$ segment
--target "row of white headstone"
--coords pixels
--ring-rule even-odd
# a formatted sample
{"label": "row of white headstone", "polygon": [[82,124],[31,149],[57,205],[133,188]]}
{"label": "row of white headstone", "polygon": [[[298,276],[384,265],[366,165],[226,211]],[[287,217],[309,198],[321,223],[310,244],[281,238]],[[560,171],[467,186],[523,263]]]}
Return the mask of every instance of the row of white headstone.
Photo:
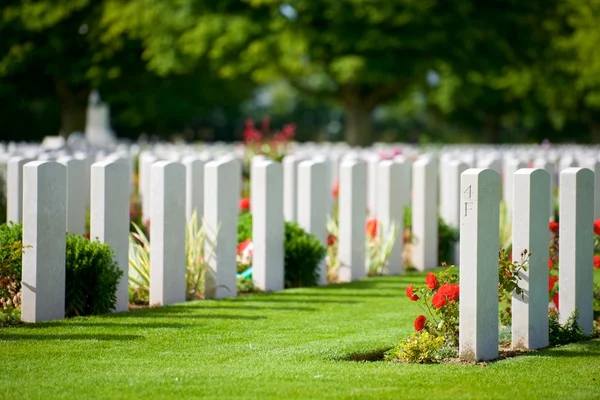
{"label": "row of white headstone", "polygon": [[[460,357],[467,360],[489,360],[498,357],[498,251],[500,187],[500,175],[492,169],[469,169],[461,175],[460,275],[459,346]],[[548,223],[550,176],[544,169],[525,168],[517,170],[513,177],[512,252],[513,260],[519,260],[522,250],[528,250],[527,271],[520,273],[519,285],[523,290],[523,296],[513,292],[512,303],[512,345],[517,348],[536,349],[549,346],[548,289],[548,265],[550,233]],[[591,333],[593,322],[593,233],[595,174],[588,168],[567,168],[560,173],[560,222],[559,226],[560,248],[559,288],[560,308],[560,322],[564,323],[574,311],[578,312],[577,322],[585,334]]]}
{"label": "row of white headstone", "polygon": [[[210,250],[208,286],[215,289],[206,296],[219,298],[236,295],[235,252],[241,169],[239,162],[231,157],[205,163],[200,157],[186,157],[183,162],[157,161],[150,164],[151,183],[146,196],[152,199],[150,211],[152,244],[151,265],[151,304],[168,304],[185,300],[185,221],[194,209],[202,208],[207,232],[218,237],[216,248]],[[69,220],[69,164],[36,161],[25,166],[23,192],[24,244],[34,246],[25,253],[23,261],[23,320],[30,321],[61,318],[64,306],[64,277],[64,250],[64,236]],[[252,198],[254,254],[254,280],[258,287],[274,291],[283,289],[283,223],[285,217],[285,160],[283,165],[258,157],[252,164]],[[437,159],[423,156],[411,165],[402,158],[380,161],[377,166],[378,192],[377,216],[385,227],[393,222],[401,226],[403,208],[409,201],[409,180],[413,181],[413,230],[419,239],[432,232],[437,250],[436,181],[430,177],[438,171]],[[110,244],[115,251],[117,261],[127,276],[128,222],[130,167],[126,159],[110,158],[91,167],[91,236]],[[339,280],[345,282],[365,277],[364,227],[366,218],[367,191],[366,186],[367,164],[356,156],[350,155],[341,160],[339,168],[340,195]],[[324,243],[326,239],[325,219],[328,212],[330,191],[326,162],[318,158],[311,160],[297,160],[296,219],[306,230],[314,234]],[[469,257],[479,257],[478,247],[469,248],[480,241],[464,239],[470,234],[461,231],[462,264],[469,265]],[[402,240],[397,240],[390,262],[389,273],[400,273]],[[117,311],[127,310],[127,278],[119,286]],[[462,202],[460,192],[456,189],[456,214],[464,219],[463,211],[468,213],[473,206]],[[567,194],[575,192],[561,178],[561,204],[570,204]],[[523,204],[532,205],[522,198],[523,191],[515,188],[515,212]],[[479,296],[485,274],[476,273],[475,292]],[[450,161],[455,171],[455,183],[461,175],[464,166]],[[497,259],[498,233],[488,244]],[[544,227],[547,239],[549,210],[545,210]],[[594,204],[594,179],[592,174],[590,202]],[[435,218],[434,230],[426,225],[432,214]],[[550,189],[541,188],[539,196],[550,196]],[[497,220],[493,215],[483,211],[480,216]],[[483,300],[476,296],[475,303],[468,301],[460,304],[479,304]],[[497,230],[485,228],[475,231],[489,233]],[[476,332],[481,326],[481,319],[475,319]],[[325,283],[325,272],[320,269],[321,283]],[[481,359],[488,356],[474,351],[475,357]],[[464,299],[469,297],[464,286],[461,291]],[[499,177],[494,190],[500,193]],[[461,279],[468,288],[469,276]],[[463,311],[460,318],[468,318],[469,312]],[[488,333],[476,335],[480,339],[486,337]],[[43,268],[38,268],[38,260],[43,261]],[[525,347],[537,346],[522,341]],[[586,267],[591,271],[590,256]],[[436,255],[431,266],[438,264]],[[546,321],[547,325],[547,294],[546,290]],[[477,306],[476,312],[486,308]]]}

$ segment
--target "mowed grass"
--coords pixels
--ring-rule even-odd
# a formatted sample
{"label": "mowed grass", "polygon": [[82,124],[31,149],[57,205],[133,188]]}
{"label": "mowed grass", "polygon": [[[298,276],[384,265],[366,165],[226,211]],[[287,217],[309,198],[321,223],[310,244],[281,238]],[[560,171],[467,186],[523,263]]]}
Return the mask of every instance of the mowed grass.
{"label": "mowed grass", "polygon": [[97,317],[80,318],[0,330],[0,399],[100,398],[121,399],[247,398],[264,399],[300,398],[305,399],[331,399],[354,398],[364,399],[435,398],[468,399],[494,398],[527,399],[600,398],[600,339],[533,353],[480,366],[464,365],[411,365],[395,363],[347,361],[353,355],[378,351],[389,348],[413,331],[412,324],[420,309],[406,298],[404,291],[408,283],[421,284],[425,274],[409,274],[404,276],[372,278],[346,285],[290,290],[275,294],[249,295],[228,300],[195,302]]}

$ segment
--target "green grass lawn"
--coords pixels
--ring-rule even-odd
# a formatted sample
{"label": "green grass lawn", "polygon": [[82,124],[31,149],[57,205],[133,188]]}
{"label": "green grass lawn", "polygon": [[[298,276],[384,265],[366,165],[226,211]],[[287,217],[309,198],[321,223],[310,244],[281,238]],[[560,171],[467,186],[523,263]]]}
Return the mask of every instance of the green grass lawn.
{"label": "green grass lawn", "polygon": [[0,399],[70,398],[155,399],[211,398],[216,399],[249,398],[263,399],[300,398],[306,399],[353,398],[367,399],[470,398],[551,399],[600,398],[600,340],[588,341],[491,363],[486,366],[447,365],[411,365],[395,363],[346,361],[351,354],[387,349],[413,331],[412,322],[421,309],[405,297],[404,290],[409,283],[423,283],[423,274],[410,274],[405,276],[373,278],[351,284],[307,289],[296,289],[268,295],[251,295],[223,301],[202,301],[99,317],[80,318],[30,326],[0,329]]}

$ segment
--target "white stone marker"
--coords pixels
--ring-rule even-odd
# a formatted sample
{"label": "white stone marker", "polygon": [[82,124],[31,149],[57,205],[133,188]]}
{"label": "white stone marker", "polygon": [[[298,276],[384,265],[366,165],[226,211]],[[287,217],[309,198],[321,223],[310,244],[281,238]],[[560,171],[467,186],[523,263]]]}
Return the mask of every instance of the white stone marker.
{"label": "white stone marker", "polygon": [[[253,184],[254,177],[252,176],[252,172],[254,168],[254,166],[262,162],[267,161],[270,159],[268,157],[259,154],[252,157],[250,165],[250,186],[254,185]],[[254,195],[251,190],[250,193],[250,211],[253,215],[254,211],[253,205],[254,201]]]}
{"label": "white stone marker", "polygon": [[302,159],[297,155],[288,155],[283,158],[284,190],[284,217],[286,221],[297,221],[298,180],[298,166]]}
{"label": "white stone marker", "polygon": [[511,219],[512,213],[513,203],[513,185],[514,173],[519,169],[527,167],[526,163],[514,158],[506,158],[503,165],[502,184],[502,199],[506,206],[507,218]]}
{"label": "white stone marker", "polygon": [[209,162],[205,164],[204,218],[207,240],[205,246],[205,253],[208,258],[208,266],[206,278],[205,298],[220,298],[233,297],[237,295],[237,266],[236,262],[237,240],[237,230],[241,183],[241,166],[237,160],[229,158]]}
{"label": "white stone marker", "polygon": [[185,231],[186,227],[185,218],[185,167],[180,163],[169,161],[156,161],[151,168],[151,187],[148,193],[152,197],[150,220],[151,253],[150,258],[150,305],[165,305],[186,301],[186,238]]}
{"label": "white stone marker", "polygon": [[377,218],[381,225],[380,229],[385,233],[389,232],[393,223],[397,233],[392,249],[389,256],[387,270],[387,274],[399,274],[403,272],[402,253],[403,244],[402,233],[404,228],[403,224],[404,204],[399,200],[407,189],[408,182],[404,179],[404,173],[405,165],[391,160],[384,160],[379,163],[377,172],[378,176],[377,211]]}
{"label": "white stone marker", "polygon": [[400,155],[393,158],[394,162],[402,166],[402,181],[404,184],[404,188],[401,192],[398,201],[402,204],[403,210],[411,205],[412,178],[412,163],[404,157]]}
{"label": "white stone marker", "polygon": [[139,191],[141,199],[141,210],[143,223],[148,219],[151,214],[151,200],[152,196],[151,187],[151,181],[152,165],[157,159],[154,155],[147,153],[143,153],[139,159]]}
{"label": "white stone marker", "polygon": [[364,277],[368,268],[365,264],[365,234],[367,199],[367,169],[365,163],[360,160],[344,160],[340,166],[339,220],[338,254],[339,264],[338,281],[347,282],[358,280]]}
{"label": "white stone marker", "polygon": [[7,165],[6,183],[7,205],[7,221],[11,221],[15,223],[20,223],[23,219],[23,166],[32,160],[19,156],[10,158]]}
{"label": "white stone marker", "polygon": [[513,292],[512,299],[512,348],[536,349],[545,347],[549,345],[548,304],[548,258],[549,254],[548,243],[548,197],[550,182],[550,174],[543,169],[527,169],[518,170],[514,176],[514,203],[512,225],[512,236],[513,240],[512,259],[516,262],[520,262],[523,250],[528,250],[529,258],[527,264],[529,270],[520,272],[519,287],[524,290],[522,295]]}
{"label": "white stone marker", "polygon": [[191,155],[189,156],[185,156],[182,161],[186,169],[186,222],[189,222],[195,210],[197,227],[201,227],[204,213],[204,167],[205,163],[197,156]]}
{"label": "white stone marker", "polygon": [[461,200],[460,258],[459,355],[461,359],[469,361],[490,360],[498,356],[498,261],[500,178],[496,171],[489,169],[468,169],[461,176]]}
{"label": "white stone marker", "polygon": [[[458,160],[453,160],[445,164],[443,171],[443,177],[440,181],[440,186],[441,190],[440,197],[441,206],[440,213],[442,218],[448,226],[457,229],[460,227],[461,195],[460,189],[461,181],[461,174],[468,169],[468,165]],[[453,260],[441,260],[450,263],[458,264],[460,251],[460,243],[457,243],[454,249]]]}
{"label": "white stone marker", "polygon": [[[325,246],[327,242],[327,233],[326,220],[328,211],[326,199],[330,194],[328,188],[329,184],[326,173],[326,167],[324,163],[313,160],[307,160],[301,162],[298,167],[298,191],[297,212],[298,224],[307,232],[316,236],[319,241]],[[319,278],[318,283],[324,286],[327,282],[327,267],[323,259],[319,268]]]}
{"label": "white stone marker", "polygon": [[86,211],[90,208],[91,202],[91,166],[94,162],[94,158],[90,155],[86,153],[82,152],[78,152],[75,154],[75,158],[84,162],[84,180],[81,195],[83,197],[84,205]]}
{"label": "white stone marker", "polygon": [[284,229],[283,206],[283,172],[281,164],[268,160],[252,164],[251,175],[254,176],[251,189],[254,204],[252,236],[253,242],[253,283],[263,291],[279,291],[284,289]]}
{"label": "white stone marker", "polygon": [[599,219],[600,217],[600,162],[596,159],[588,159],[581,163],[581,167],[590,169],[594,174],[595,178],[594,183],[594,220]]}
{"label": "white stone marker", "polygon": [[555,183],[555,179],[556,171],[555,164],[542,158],[538,158],[534,160],[534,168],[538,168],[546,170],[549,174],[550,178],[549,185],[549,210],[550,220],[554,220],[554,201]]}
{"label": "white stone marker", "polygon": [[22,258],[22,296],[21,319],[26,322],[37,322],[64,318],[65,301],[66,225],[66,167],[56,162],[33,161],[23,166],[23,245],[32,247],[25,248]]}
{"label": "white stone marker", "polygon": [[586,168],[568,168],[563,170],[560,175],[560,216],[559,235],[560,239],[559,300],[560,322],[564,323],[576,309],[580,315],[577,322],[585,334],[589,334],[592,330],[593,314],[593,227],[594,172]]}
{"label": "white stone marker", "polygon": [[421,271],[437,267],[438,263],[438,170],[437,161],[433,158],[425,156],[414,162],[413,167],[412,231],[415,237],[415,241],[413,245],[413,261],[415,268]]}
{"label": "white stone marker", "polygon": [[67,193],[66,224],[68,233],[73,234],[86,235],[85,223],[86,211],[85,199],[82,195],[82,190],[85,186],[85,176],[86,168],[85,161],[68,156],[59,157],[57,161],[66,167]]}
{"label": "white stone marker", "polygon": [[128,293],[128,284],[129,270],[128,266],[129,256],[129,212],[130,190],[128,173],[129,169],[125,163],[114,160],[103,160],[92,165],[91,172],[91,193],[90,238],[108,244],[114,251],[114,258],[119,268],[123,271],[123,275],[120,279],[116,294],[117,300],[115,311],[128,311],[129,304]]}
{"label": "white stone marker", "polygon": [[366,155],[367,165],[367,208],[369,216],[373,217],[373,216],[377,215],[377,197],[378,185],[377,181],[378,177],[377,175],[379,162],[380,162],[381,158],[378,154],[370,153]]}

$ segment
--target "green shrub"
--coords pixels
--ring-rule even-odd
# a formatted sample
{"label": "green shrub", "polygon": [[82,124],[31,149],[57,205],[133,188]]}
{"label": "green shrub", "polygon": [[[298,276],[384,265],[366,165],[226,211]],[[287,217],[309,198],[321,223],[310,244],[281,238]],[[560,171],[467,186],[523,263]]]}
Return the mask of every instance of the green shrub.
{"label": "green shrub", "polygon": [[[285,226],[284,252],[285,256],[284,266],[285,270],[285,287],[299,287],[316,285],[319,277],[319,265],[326,255],[326,247],[314,236],[304,231],[297,223],[286,221]],[[248,213],[241,215],[238,221],[238,242],[252,238],[252,215]]]}
{"label": "green shrub", "polygon": [[119,281],[123,273],[113,259],[113,250],[106,244],[96,241],[91,241],[79,235],[68,235],[66,242],[66,278],[65,313],[66,317],[108,313],[116,307],[116,292]]}
{"label": "green shrub", "polygon": [[238,240],[238,244],[242,242],[247,239],[252,239],[252,213],[243,213],[239,216],[238,223],[238,232],[237,236]]}
{"label": "green shrub", "polygon": [[424,331],[415,333],[385,354],[385,360],[390,361],[402,361],[408,363],[430,363],[437,362],[454,355],[451,347],[445,346],[445,342],[443,337],[433,335]]}
{"label": "green shrub", "polygon": [[[112,249],[107,245],[96,241],[92,242],[80,235],[67,235],[66,242],[66,264],[65,315],[69,316],[107,313],[113,310],[116,304],[116,292],[118,283],[123,273],[114,262]],[[20,304],[22,265],[22,254],[24,250],[22,244],[22,224],[10,224],[0,225],[0,303],[4,309],[18,308]]]}
{"label": "green shrub", "polygon": [[23,247],[22,242],[22,224],[15,224],[12,223],[0,225],[0,309],[4,310],[12,308],[19,308],[21,300],[21,280]]}

